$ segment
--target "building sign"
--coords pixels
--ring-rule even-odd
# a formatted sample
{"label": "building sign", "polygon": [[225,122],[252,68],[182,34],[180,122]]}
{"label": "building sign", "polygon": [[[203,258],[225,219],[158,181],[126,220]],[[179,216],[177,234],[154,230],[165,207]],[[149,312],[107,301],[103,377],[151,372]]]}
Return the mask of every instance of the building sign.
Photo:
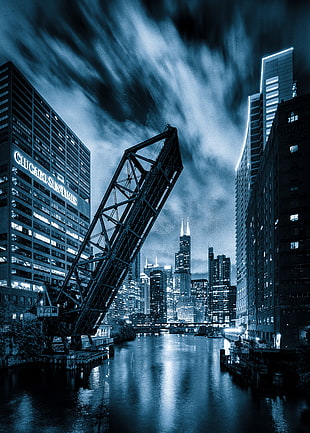
{"label": "building sign", "polygon": [[31,162],[18,151],[14,151],[14,158],[17,164],[21,166],[54,191],[70,202],[77,207],[77,197],[69,191],[61,184],[56,181],[54,177],[48,174],[33,163]]}

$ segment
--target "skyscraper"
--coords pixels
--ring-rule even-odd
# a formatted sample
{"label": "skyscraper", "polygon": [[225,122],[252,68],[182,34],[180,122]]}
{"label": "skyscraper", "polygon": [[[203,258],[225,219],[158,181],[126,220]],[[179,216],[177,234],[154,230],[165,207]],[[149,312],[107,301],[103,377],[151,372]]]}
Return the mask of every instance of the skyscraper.
{"label": "skyscraper", "polygon": [[245,139],[243,148],[236,172],[235,194],[236,198],[236,257],[237,279],[237,293],[236,308],[237,324],[247,328],[249,319],[253,320],[247,313],[252,310],[249,302],[253,301],[248,294],[248,277],[247,273],[248,267],[246,252],[248,239],[247,220],[247,211],[252,189],[256,178],[264,148],[269,135],[277,107],[279,102],[291,99],[296,93],[295,85],[293,79],[293,48],[288,49],[262,58],[260,85],[260,92],[249,97],[248,104],[248,115]]}
{"label": "skyscraper", "polygon": [[265,56],[262,60],[261,70],[260,93],[262,94],[263,122],[263,145],[265,146],[270,132],[277,108],[279,102],[289,100],[296,95],[296,89],[295,84],[293,81],[293,48],[288,49],[268,56]]}
{"label": "skyscraper", "polygon": [[150,273],[150,315],[152,320],[156,323],[167,323],[167,307],[166,292],[167,278],[165,273],[162,269],[158,268],[154,268]]}
{"label": "skyscraper", "polygon": [[180,233],[179,250],[175,255],[175,288],[174,290],[175,294],[177,318],[178,320],[193,321],[192,317],[193,315],[193,306],[191,300],[191,239],[190,234],[189,221],[186,219],[186,227],[184,227],[184,220],[182,220]]}
{"label": "skyscraper", "polygon": [[190,287],[191,265],[191,241],[189,223],[187,219],[186,225],[186,229],[184,232],[184,221],[182,220],[180,235],[179,250],[175,255],[175,276],[176,292],[181,296],[190,296]]}
{"label": "skyscraper", "polygon": [[206,321],[207,317],[208,310],[207,306],[208,294],[208,279],[196,279],[191,281],[191,295],[194,300],[195,304],[195,322],[198,323]]}
{"label": "skyscraper", "polygon": [[144,271],[141,275],[141,283],[140,283],[143,295],[145,314],[150,314],[153,320],[163,322],[173,319],[173,274],[171,265],[160,266],[156,256],[155,264],[150,263],[146,260]]}
{"label": "skyscraper", "polygon": [[210,323],[216,326],[229,326],[235,318],[235,304],[234,300],[235,288],[230,284],[231,274],[231,266],[230,259],[224,255],[218,255],[217,258],[214,258],[213,248],[209,248],[208,262],[209,266],[209,281],[208,304],[208,318]]}
{"label": "skyscraper", "polygon": [[47,284],[61,285],[67,270],[72,262],[85,235],[90,221],[90,152],[60,117],[10,61],[0,67],[0,248],[0,304],[10,306],[14,316],[32,306]]}
{"label": "skyscraper", "polygon": [[279,104],[278,110],[264,152],[248,206],[247,224],[249,233],[248,248],[249,333],[250,337],[264,340],[268,345],[278,348],[294,348],[304,340],[310,328],[310,215],[309,211],[310,195],[310,174],[309,170],[310,158],[310,95],[304,95]]}

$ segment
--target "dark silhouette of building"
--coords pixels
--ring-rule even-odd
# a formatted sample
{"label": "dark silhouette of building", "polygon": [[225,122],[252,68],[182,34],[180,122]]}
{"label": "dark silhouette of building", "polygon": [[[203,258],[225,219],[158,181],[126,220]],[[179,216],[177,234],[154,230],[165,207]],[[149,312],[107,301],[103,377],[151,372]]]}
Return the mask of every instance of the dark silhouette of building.
{"label": "dark silhouette of building", "polygon": [[235,319],[235,303],[236,305],[235,297],[236,291],[235,287],[231,285],[230,281],[231,277],[231,266],[230,259],[224,255],[218,255],[217,258],[214,258],[213,248],[210,246],[208,255],[209,273],[208,311],[208,319],[211,324],[215,326],[220,326],[220,327],[232,325]]}
{"label": "dark silhouette of building", "polygon": [[60,117],[10,61],[0,67],[0,228],[0,304],[10,307],[15,317],[32,306],[43,292],[45,284],[60,286],[68,269],[72,263],[90,223],[90,152]]}
{"label": "dark silhouette of building", "polygon": [[304,95],[279,104],[277,113],[264,152],[249,203],[247,223],[249,228],[248,247],[248,284],[250,296],[249,309],[250,318],[249,331],[251,337],[257,337],[276,347],[293,347],[304,339],[310,327],[310,214],[309,206],[310,200],[310,95]]}
{"label": "dark silhouette of building", "polygon": [[162,269],[158,268],[154,268],[150,273],[150,314],[151,320],[155,323],[166,323],[167,319],[166,289],[167,277],[165,273]]}
{"label": "dark silhouette of building", "polygon": [[191,295],[194,300],[195,306],[195,323],[203,322],[207,320],[207,312],[208,290],[208,279],[196,279],[191,281]]}

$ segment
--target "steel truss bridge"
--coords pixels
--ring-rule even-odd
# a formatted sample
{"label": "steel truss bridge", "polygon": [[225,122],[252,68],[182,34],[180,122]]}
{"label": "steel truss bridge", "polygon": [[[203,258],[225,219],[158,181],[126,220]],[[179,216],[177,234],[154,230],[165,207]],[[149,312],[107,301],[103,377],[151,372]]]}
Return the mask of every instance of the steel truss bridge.
{"label": "steel truss bridge", "polygon": [[175,184],[183,168],[176,129],[168,125],[163,133],[125,150],[121,160],[93,219],[86,235],[61,287],[48,287],[47,293],[51,303],[57,310],[57,314],[46,321],[46,333],[51,336],[71,337],[71,347],[79,345],[81,335],[94,335],[99,327],[127,273],[130,265],[139,251]]}

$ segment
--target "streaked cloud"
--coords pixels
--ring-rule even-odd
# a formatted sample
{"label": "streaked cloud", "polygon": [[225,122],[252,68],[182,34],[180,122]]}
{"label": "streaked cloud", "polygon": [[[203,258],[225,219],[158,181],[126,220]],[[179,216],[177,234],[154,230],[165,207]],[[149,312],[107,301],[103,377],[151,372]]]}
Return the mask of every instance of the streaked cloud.
{"label": "streaked cloud", "polygon": [[[290,1],[247,2],[222,0],[221,4],[212,0],[174,1],[162,0],[157,2],[133,0],[116,0],[112,2],[78,0],[73,3],[57,0],[27,2],[3,0],[4,12],[0,18],[2,44],[0,59],[14,61],[50,103],[92,151],[93,195],[92,203],[95,211],[124,149],[162,131],[168,123],[178,128],[184,163],[184,171],[146,243],[142,253],[152,261],[156,256],[165,264],[173,264],[178,244],[179,229],[182,217],[190,218],[193,249],[193,268],[197,273],[206,271],[208,245],[213,246],[216,254],[224,253],[234,259],[234,169],[241,149],[246,119],[246,96],[257,91],[261,55],[296,44],[300,47],[300,55],[305,55],[305,48],[301,43],[304,37],[309,41],[309,35],[298,26],[307,22],[309,8],[306,2],[300,2],[295,8]],[[309,77],[309,63],[298,69],[301,78]],[[288,19],[295,21],[291,28],[280,30]]]}

